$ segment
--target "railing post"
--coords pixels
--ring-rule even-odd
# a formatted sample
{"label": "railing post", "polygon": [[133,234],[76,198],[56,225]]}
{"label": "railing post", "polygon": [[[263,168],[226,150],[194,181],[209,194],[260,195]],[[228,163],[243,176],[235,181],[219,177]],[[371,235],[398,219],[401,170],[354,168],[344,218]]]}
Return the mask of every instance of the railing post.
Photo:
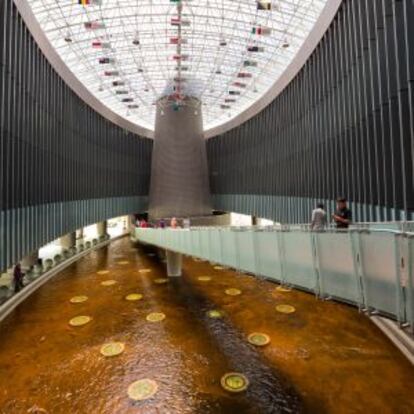
{"label": "railing post", "polygon": [[361,257],[360,232],[360,230],[349,230],[349,237],[351,245],[351,249],[353,261],[353,270],[355,283],[357,284],[357,288],[359,299],[358,303],[358,307],[360,311],[367,307],[368,300],[365,296],[365,290],[364,288],[365,284],[363,267]]}

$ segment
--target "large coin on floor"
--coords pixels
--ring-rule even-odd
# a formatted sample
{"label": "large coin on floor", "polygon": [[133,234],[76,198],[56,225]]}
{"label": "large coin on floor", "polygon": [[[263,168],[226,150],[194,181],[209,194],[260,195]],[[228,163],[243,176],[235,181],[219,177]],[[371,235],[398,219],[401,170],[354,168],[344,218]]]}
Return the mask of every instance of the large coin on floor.
{"label": "large coin on floor", "polygon": [[85,295],[77,295],[79,296],[75,296],[70,299],[70,303],[76,304],[77,303],[82,303],[88,300],[88,297]]}
{"label": "large coin on floor", "polygon": [[224,267],[222,266],[214,266],[214,269],[217,270],[224,270]]}
{"label": "large coin on floor", "polygon": [[246,390],[249,384],[247,377],[242,374],[234,372],[230,373],[228,373],[224,375],[221,379],[221,384],[224,389],[231,392],[236,393]]}
{"label": "large coin on floor", "polygon": [[223,313],[223,312],[219,310],[213,309],[214,310],[209,310],[207,313],[207,315],[211,318],[215,319],[222,318],[224,314]]}
{"label": "large coin on floor", "polygon": [[163,313],[159,312],[154,312],[152,313],[151,313],[146,316],[146,320],[150,322],[159,322],[165,319],[166,317],[167,316]]}
{"label": "large coin on floor", "polygon": [[118,342],[113,342],[105,344],[101,347],[100,352],[101,354],[106,357],[110,357],[119,355],[124,351],[125,347],[124,343]]}
{"label": "large coin on floor", "polygon": [[139,269],[138,272],[141,273],[148,273],[152,271],[151,269],[146,268],[144,269]]}
{"label": "large coin on floor", "polygon": [[199,276],[197,279],[198,281],[207,282],[211,281],[213,279],[209,276]]}
{"label": "large coin on floor", "polygon": [[137,301],[142,299],[143,297],[143,295],[138,293],[132,293],[130,294],[129,294],[124,298],[128,301]]}
{"label": "large coin on floor", "polygon": [[154,283],[159,284],[165,284],[169,282],[169,279],[167,278],[156,278],[158,279],[154,279]]}
{"label": "large coin on floor", "polygon": [[225,293],[230,296],[237,296],[241,294],[242,292],[241,290],[234,288],[230,288],[225,290]]}
{"label": "large coin on floor", "polygon": [[101,284],[103,286],[111,286],[116,284],[118,282],[115,280],[104,280],[106,281],[102,281]]}
{"label": "large coin on floor", "polygon": [[89,316],[88,316],[83,315],[79,316],[72,318],[69,322],[70,325],[76,327],[85,325],[91,321],[93,319]]}
{"label": "large coin on floor", "polygon": [[275,290],[278,292],[291,292],[291,288],[281,285],[280,285],[278,286],[277,286]]}
{"label": "large coin on floor", "polygon": [[292,306],[287,304],[280,304],[276,306],[276,310],[281,313],[288,314],[294,313],[296,309]]}
{"label": "large coin on floor", "polygon": [[248,342],[256,346],[264,346],[270,343],[270,338],[267,334],[255,332],[248,335]]}
{"label": "large coin on floor", "polygon": [[98,273],[96,274],[103,275],[108,274],[109,272],[109,270],[100,270],[96,272]]}
{"label": "large coin on floor", "polygon": [[148,399],[155,395],[158,390],[158,386],[156,382],[150,379],[141,379],[131,384],[128,388],[128,396],[135,401],[139,401]]}
{"label": "large coin on floor", "polygon": [[129,264],[129,261],[125,260],[120,260],[122,261],[118,261],[117,264],[121,265],[125,265]]}

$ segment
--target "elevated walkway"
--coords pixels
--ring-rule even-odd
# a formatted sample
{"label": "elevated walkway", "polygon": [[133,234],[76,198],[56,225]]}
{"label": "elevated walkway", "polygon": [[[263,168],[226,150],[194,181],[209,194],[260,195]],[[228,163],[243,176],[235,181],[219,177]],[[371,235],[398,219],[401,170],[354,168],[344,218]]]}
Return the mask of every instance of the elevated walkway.
{"label": "elevated walkway", "polygon": [[352,304],[369,315],[383,315],[396,321],[400,327],[412,334],[414,329],[414,233],[390,229],[352,229],[348,231],[329,230],[325,232],[313,232],[296,228],[214,227],[194,227],[190,229],[148,229],[136,228],[134,239],[175,252],[196,257],[227,266],[239,271],[251,273],[259,277],[263,277],[312,292],[322,299],[332,299]]}

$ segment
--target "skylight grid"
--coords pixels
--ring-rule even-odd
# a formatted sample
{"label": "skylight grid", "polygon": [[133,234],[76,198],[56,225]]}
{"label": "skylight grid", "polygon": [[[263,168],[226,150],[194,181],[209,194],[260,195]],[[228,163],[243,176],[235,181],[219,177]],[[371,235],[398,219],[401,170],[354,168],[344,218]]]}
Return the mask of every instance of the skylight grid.
{"label": "skylight grid", "polygon": [[295,56],[312,29],[326,4],[326,0],[192,0],[29,0],[32,10],[50,41],[70,69],[93,95],[118,114],[143,127],[153,130],[157,100],[166,95],[170,96],[169,104],[179,106],[185,104],[184,96],[196,96],[203,105],[204,129],[216,127],[243,112],[263,96],[280,76]]}

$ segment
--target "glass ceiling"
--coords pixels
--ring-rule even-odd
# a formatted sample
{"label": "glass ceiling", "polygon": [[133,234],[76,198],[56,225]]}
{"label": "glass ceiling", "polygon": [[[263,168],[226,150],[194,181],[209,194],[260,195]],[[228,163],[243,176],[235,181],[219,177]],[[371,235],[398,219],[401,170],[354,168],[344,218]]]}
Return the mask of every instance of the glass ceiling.
{"label": "glass ceiling", "polygon": [[154,130],[155,102],[161,97],[169,94],[168,104],[179,108],[185,95],[197,96],[203,106],[204,129],[209,129],[220,125],[242,112],[263,96],[291,62],[315,24],[327,0],[275,0],[269,1],[240,0],[28,0],[43,30],[66,64],[85,86],[100,100],[118,114],[143,127]]}

